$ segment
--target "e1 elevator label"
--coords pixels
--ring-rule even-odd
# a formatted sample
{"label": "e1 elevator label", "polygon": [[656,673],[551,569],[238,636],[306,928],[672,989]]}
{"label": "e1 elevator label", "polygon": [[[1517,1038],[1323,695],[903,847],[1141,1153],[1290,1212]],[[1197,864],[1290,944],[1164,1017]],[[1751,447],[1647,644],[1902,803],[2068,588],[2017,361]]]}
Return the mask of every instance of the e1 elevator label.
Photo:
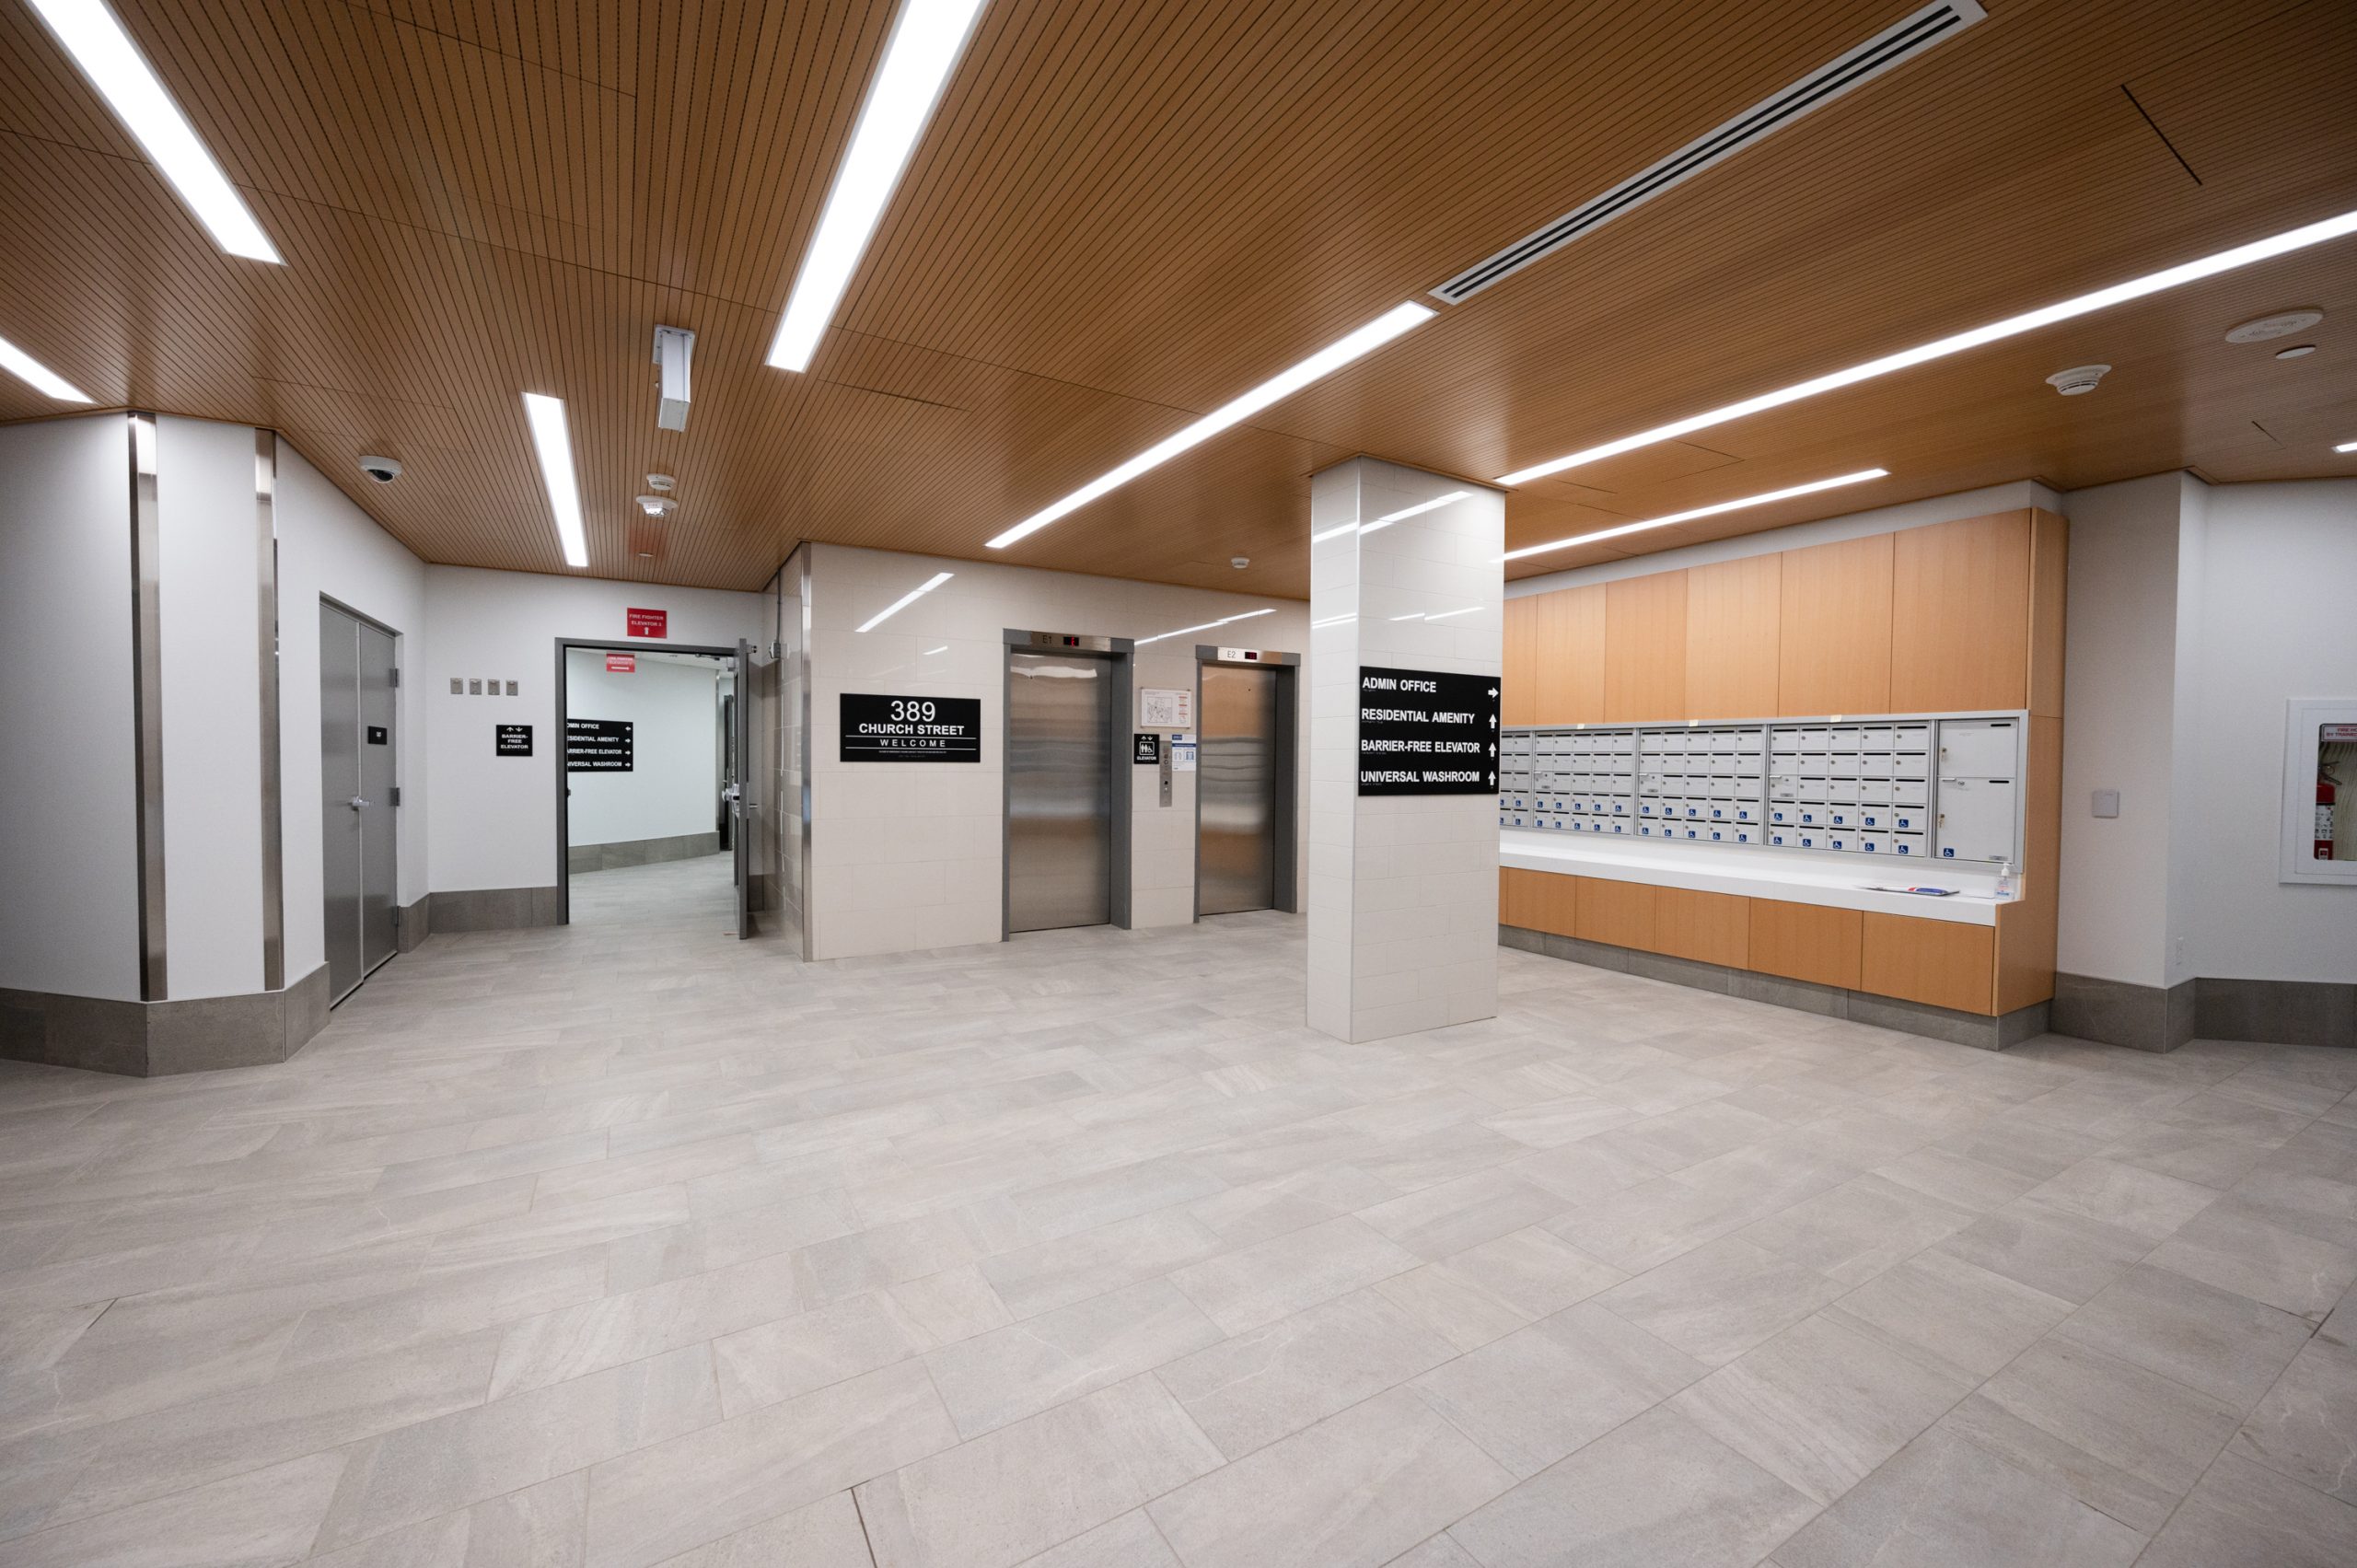
{"label": "e1 elevator label", "polygon": [[570,718],[565,721],[566,772],[634,772],[634,722]]}
{"label": "e1 elevator label", "polygon": [[841,729],[839,761],[848,762],[981,762],[981,699],[969,698],[891,696],[844,692],[840,699]]}
{"label": "e1 elevator label", "polygon": [[1497,785],[1497,752],[1500,714],[1499,679],[1494,677],[1366,667],[1360,669],[1359,691],[1358,795],[1494,795]]}

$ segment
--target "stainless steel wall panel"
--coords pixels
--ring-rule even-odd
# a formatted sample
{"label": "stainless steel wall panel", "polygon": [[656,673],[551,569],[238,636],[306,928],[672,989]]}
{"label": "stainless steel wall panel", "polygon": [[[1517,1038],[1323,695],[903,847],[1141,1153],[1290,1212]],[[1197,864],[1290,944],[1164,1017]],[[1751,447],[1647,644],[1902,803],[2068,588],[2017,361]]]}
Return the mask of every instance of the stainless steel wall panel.
{"label": "stainless steel wall panel", "polygon": [[393,805],[398,777],[396,756],[400,736],[394,637],[376,626],[358,624],[359,796],[362,799],[362,873],[359,907],[362,972],[370,972],[397,953],[397,813]]}
{"label": "stainless steel wall panel", "polygon": [[319,606],[320,719],[323,933],[331,998],[340,1001],[366,977],[361,941],[361,905],[364,874],[361,774],[358,622],[332,606]]}

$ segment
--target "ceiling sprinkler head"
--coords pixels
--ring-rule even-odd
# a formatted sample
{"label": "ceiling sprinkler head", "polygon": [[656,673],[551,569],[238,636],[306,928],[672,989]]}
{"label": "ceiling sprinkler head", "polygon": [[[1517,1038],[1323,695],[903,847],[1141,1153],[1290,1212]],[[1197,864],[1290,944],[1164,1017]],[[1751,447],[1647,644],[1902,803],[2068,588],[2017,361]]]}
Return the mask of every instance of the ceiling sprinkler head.
{"label": "ceiling sprinkler head", "polygon": [[636,503],[647,516],[659,517],[668,513],[677,505],[672,499],[657,494],[644,494],[636,497]]}
{"label": "ceiling sprinkler head", "polygon": [[2048,383],[2055,387],[2060,394],[2067,397],[2080,395],[2095,390],[2102,377],[2111,370],[2111,365],[2096,364],[2079,366],[2058,372],[2045,378]]}

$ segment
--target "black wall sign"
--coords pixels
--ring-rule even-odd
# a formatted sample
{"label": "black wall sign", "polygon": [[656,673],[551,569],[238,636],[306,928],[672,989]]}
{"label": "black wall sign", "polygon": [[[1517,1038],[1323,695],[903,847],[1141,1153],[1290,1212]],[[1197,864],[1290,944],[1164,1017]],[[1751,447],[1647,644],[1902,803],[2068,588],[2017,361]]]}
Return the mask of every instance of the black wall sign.
{"label": "black wall sign", "polygon": [[1498,678],[1364,667],[1359,677],[1358,795],[1484,795],[1496,793],[1500,704]]}
{"label": "black wall sign", "polygon": [[387,726],[366,726],[366,739],[368,745],[389,745],[389,730]]}
{"label": "black wall sign", "polygon": [[1160,733],[1133,732],[1133,764],[1158,764],[1161,760],[1161,737]]}
{"label": "black wall sign", "polygon": [[528,725],[496,725],[495,729],[495,755],[505,757],[510,756],[528,757],[533,755],[533,740],[532,726]]}
{"label": "black wall sign", "polygon": [[565,722],[566,771],[570,772],[632,772],[634,764],[634,726],[632,721],[567,718]]}
{"label": "black wall sign", "polygon": [[970,698],[891,696],[844,692],[840,696],[840,761],[845,762],[981,762],[981,699]]}

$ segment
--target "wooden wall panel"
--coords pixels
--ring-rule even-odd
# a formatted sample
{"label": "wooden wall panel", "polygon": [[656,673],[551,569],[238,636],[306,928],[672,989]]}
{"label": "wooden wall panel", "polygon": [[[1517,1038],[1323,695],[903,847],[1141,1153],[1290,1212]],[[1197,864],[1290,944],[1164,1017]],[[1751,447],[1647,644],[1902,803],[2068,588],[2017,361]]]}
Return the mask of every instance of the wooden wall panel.
{"label": "wooden wall panel", "polygon": [[2030,581],[2029,709],[2035,714],[2059,718],[2062,714],[2065,668],[2065,595],[2067,576],[2068,525],[2064,517],[2034,508]]}
{"label": "wooden wall panel", "polygon": [[1894,712],[1934,712],[2027,707],[2031,609],[2032,513],[2023,510],[1905,529],[1894,535],[1889,702]]}
{"label": "wooden wall panel", "polygon": [[1847,989],[1858,988],[1861,975],[1862,914],[1858,912],[1762,899],[1751,899],[1747,967],[1753,970]]}
{"label": "wooden wall panel", "polygon": [[1607,587],[1589,585],[1537,596],[1541,605],[1537,623],[1538,670],[1536,723],[1554,725],[1604,722],[1606,714]]}
{"label": "wooden wall panel", "polygon": [[1859,991],[1984,1016],[1992,1010],[1995,931],[1991,927],[1879,913],[1863,915]]}
{"label": "wooden wall panel", "polygon": [[1606,585],[1606,610],[1604,718],[1608,724],[1685,718],[1688,609],[1688,573],[1681,569],[1613,581]]}
{"label": "wooden wall panel", "polygon": [[1655,950],[1655,899],[1659,889],[1646,884],[1583,877],[1578,899],[1574,935],[1580,939],[1648,951]]}
{"label": "wooden wall panel", "polygon": [[1690,567],[1687,571],[1686,711],[1674,716],[1701,719],[1760,717],[1777,713],[1781,610],[1782,552]]}
{"label": "wooden wall panel", "polygon": [[1538,622],[1542,601],[1539,596],[1527,596],[1504,601],[1503,670],[1501,692],[1502,722],[1509,726],[1527,726],[1537,723],[1538,652]]}
{"label": "wooden wall panel", "polygon": [[1778,714],[1792,715],[1868,714],[1892,711],[1890,673],[1893,563],[1893,536],[1880,535],[1783,552],[1781,582]]}
{"label": "wooden wall panel", "polygon": [[1737,969],[1748,968],[1750,900],[1745,897],[1679,889],[1656,888],[1655,900],[1655,950],[1667,955]]}
{"label": "wooden wall panel", "polygon": [[2025,863],[2020,869],[2022,898],[1998,910],[1995,1009],[2002,1014],[2052,998],[2059,924],[2060,808],[2062,720],[2058,716],[2032,715],[2030,726],[2025,813]]}

